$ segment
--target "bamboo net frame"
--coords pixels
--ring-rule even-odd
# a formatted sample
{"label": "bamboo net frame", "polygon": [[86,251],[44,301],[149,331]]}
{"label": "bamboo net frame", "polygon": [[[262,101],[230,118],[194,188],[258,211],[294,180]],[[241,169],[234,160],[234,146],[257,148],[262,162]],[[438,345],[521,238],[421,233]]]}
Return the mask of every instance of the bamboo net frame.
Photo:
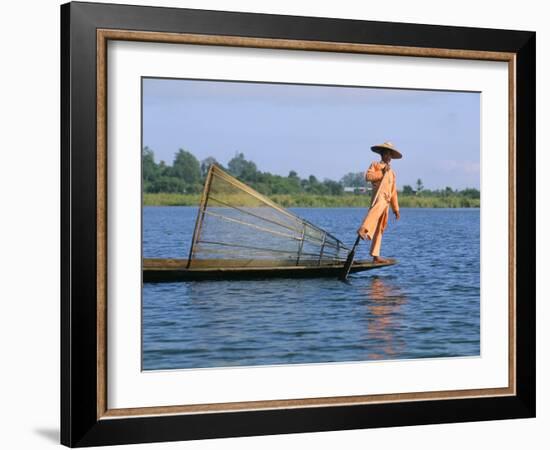
{"label": "bamboo net frame", "polygon": [[230,265],[231,260],[245,260],[248,268],[256,263],[263,266],[268,260],[285,265],[317,265],[341,263],[346,260],[349,250],[344,244],[327,231],[287,210],[223,170],[213,163],[209,169],[205,182],[194,230],[188,261],[188,268],[199,260],[202,268],[207,260],[218,266]]}

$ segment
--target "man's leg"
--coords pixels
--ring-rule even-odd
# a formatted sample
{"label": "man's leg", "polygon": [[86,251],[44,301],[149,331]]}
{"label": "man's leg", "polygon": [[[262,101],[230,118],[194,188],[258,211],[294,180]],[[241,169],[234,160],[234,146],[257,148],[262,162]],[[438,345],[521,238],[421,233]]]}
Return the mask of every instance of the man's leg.
{"label": "man's leg", "polygon": [[372,241],[370,251],[371,256],[373,256],[373,263],[384,263],[390,261],[386,259],[381,257],[380,258],[380,253],[382,237],[383,233],[381,230],[381,220],[377,225]]}
{"label": "man's leg", "polygon": [[379,226],[381,217],[384,213],[384,211],[387,207],[387,203],[381,202],[383,201],[378,201],[375,205],[370,208],[363,222],[358,230],[358,234],[365,240],[374,238],[374,233]]}
{"label": "man's leg", "polygon": [[370,253],[372,257],[378,258],[380,255],[380,251],[382,238],[382,234],[380,231],[380,226],[377,226],[371,243]]}

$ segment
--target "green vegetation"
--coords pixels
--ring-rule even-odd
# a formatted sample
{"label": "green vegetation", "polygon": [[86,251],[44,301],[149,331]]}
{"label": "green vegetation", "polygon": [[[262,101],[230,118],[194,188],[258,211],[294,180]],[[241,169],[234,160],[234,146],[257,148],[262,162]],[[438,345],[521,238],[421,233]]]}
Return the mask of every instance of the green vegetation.
{"label": "green vegetation", "polygon": [[480,200],[466,197],[460,195],[456,195],[444,197],[431,196],[431,197],[401,195],[399,195],[399,207],[440,208],[480,208]]}
{"label": "green vegetation", "polygon": [[[183,149],[176,153],[172,166],[167,165],[163,160],[156,164],[153,150],[145,146],[143,150],[142,172],[143,176],[143,203],[147,206],[193,206],[199,204],[203,185],[210,164],[215,163],[250,186],[284,207],[369,207],[370,196],[363,172],[348,173],[338,181],[327,179],[320,181],[314,175],[301,179],[295,171],[290,171],[287,177],[259,171],[255,163],[246,159],[242,153],[237,153],[228,163],[227,167],[223,167],[215,158],[209,157],[200,162],[193,154]],[[422,180],[418,179],[414,189],[406,184],[399,193],[399,203],[401,207],[448,208],[480,207],[480,194],[478,190],[471,188],[458,191],[449,187],[437,190],[429,190],[424,188]]]}
{"label": "green vegetation", "polygon": [[[275,202],[284,207],[363,207],[368,208],[370,200],[370,195],[362,195],[346,194],[337,196],[333,195],[287,194],[277,194],[269,197]],[[464,208],[469,207],[477,208],[481,205],[479,199],[470,199],[462,196],[440,197],[427,197],[409,196],[401,194],[399,198],[400,207],[443,208]],[[195,206],[199,204],[200,200],[200,194],[156,193],[145,193],[143,197],[143,204],[146,206]]]}

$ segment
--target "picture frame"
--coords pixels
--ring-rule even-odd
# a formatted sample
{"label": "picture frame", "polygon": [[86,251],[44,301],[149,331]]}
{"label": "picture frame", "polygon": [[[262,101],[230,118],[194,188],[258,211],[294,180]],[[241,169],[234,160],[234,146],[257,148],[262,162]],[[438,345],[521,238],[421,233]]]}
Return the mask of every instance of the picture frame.
{"label": "picture frame", "polygon": [[[61,6],[61,397],[61,444],[73,447],[306,432],[535,417],[535,176],[535,32],[229,12],[72,2]],[[508,157],[508,276],[509,384],[503,388],[401,393],[340,397],[290,398],[282,400],[249,401],[195,405],[151,406],[147,408],[111,409],[107,400],[108,361],[107,254],[107,185],[109,166],[107,160],[108,127],[107,110],[107,44],[111,41],[152,42],[171,45],[184,44],[244,48],[310,51],[387,56],[499,61],[509,65],[508,153],[499,157]]]}

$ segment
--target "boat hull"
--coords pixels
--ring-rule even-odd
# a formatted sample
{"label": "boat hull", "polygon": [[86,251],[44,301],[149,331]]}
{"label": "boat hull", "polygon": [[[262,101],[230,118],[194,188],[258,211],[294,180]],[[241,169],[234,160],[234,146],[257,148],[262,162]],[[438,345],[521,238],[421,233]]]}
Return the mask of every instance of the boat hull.
{"label": "boat hull", "polygon": [[[143,283],[211,280],[231,280],[275,278],[303,278],[332,277],[337,278],[343,270],[344,262],[333,264],[316,265],[312,264],[302,265],[291,264],[283,262],[257,265],[257,261],[233,261],[231,266],[221,267],[213,261],[203,261],[187,267],[188,261],[183,259],[143,259]],[[394,265],[397,260],[390,260],[386,263],[373,263],[372,261],[358,260],[353,263],[349,273],[355,273]]]}

